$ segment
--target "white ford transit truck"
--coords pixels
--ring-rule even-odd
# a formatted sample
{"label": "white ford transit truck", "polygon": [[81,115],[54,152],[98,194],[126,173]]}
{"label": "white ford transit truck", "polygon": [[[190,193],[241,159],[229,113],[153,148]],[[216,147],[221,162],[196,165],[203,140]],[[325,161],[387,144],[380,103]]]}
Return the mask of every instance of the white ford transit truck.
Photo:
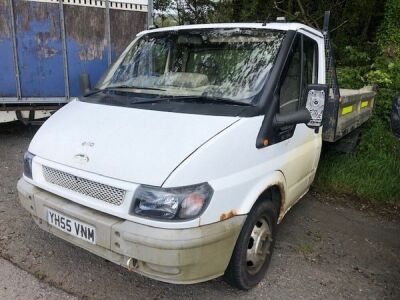
{"label": "white ford transit truck", "polygon": [[224,24],[190,25],[148,30],[141,32],[103,76],[96,88],[67,104],[47,120],[35,135],[24,157],[24,173],[18,184],[19,200],[41,228],[71,243],[131,270],[160,281],[183,284],[202,282],[223,275],[239,289],[251,289],[263,279],[272,255],[277,226],[291,207],[308,191],[316,172],[323,139],[333,142],[368,119],[372,110],[374,93],[367,88],[360,90],[339,90],[335,84],[335,75],[327,32],[321,32],[299,23],[276,22],[263,24]]}

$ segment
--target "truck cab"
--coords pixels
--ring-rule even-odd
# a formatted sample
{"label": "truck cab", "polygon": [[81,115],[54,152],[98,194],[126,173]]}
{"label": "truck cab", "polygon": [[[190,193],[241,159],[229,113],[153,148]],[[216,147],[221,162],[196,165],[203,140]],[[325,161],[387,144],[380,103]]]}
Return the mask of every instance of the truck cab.
{"label": "truck cab", "polygon": [[216,24],[181,26],[142,31],[103,76],[94,90],[72,101],[54,114],[35,135],[24,158],[24,173],[18,184],[20,201],[41,228],[76,245],[138,273],[165,282],[185,284],[204,281],[224,275],[235,286],[241,289],[251,289],[263,279],[273,252],[277,225],[293,205],[306,194],[314,178],[321,152],[323,113],[330,92],[326,84],[325,38],[322,33],[303,24],[278,22],[263,24]]}

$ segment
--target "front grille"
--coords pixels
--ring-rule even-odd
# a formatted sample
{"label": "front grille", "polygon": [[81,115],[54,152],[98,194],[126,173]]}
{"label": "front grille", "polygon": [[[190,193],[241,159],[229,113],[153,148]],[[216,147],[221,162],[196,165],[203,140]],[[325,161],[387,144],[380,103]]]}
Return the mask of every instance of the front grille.
{"label": "front grille", "polygon": [[122,205],[126,192],[125,190],[114,187],[104,184],[93,181],[80,177],[58,170],[45,166],[43,166],[43,175],[46,181],[48,182],[78,193],[115,205]]}

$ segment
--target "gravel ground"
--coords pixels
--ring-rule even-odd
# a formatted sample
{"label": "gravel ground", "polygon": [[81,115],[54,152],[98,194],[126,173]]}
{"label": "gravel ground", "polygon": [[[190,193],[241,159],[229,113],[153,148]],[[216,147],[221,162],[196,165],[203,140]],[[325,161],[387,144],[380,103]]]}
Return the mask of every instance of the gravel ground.
{"label": "gravel ground", "polygon": [[[221,279],[214,280],[201,284],[182,286],[158,282],[128,271],[40,230],[31,219],[29,215],[17,202],[16,183],[21,174],[22,166],[22,157],[35,131],[18,125],[0,125],[0,256],[32,274],[42,282],[63,290],[80,298],[149,298],[154,299],[199,298],[284,299],[294,298],[299,299],[370,299],[400,299],[400,222],[382,217],[370,212],[361,211],[347,204],[345,199],[329,199],[314,192],[310,193],[290,211],[280,226],[274,255],[267,275],[258,287],[248,292],[239,291],[232,288]],[[15,279],[14,284],[19,286],[25,283]]]}
{"label": "gravel ground", "polygon": [[41,281],[32,275],[20,269],[4,259],[0,259],[0,299],[53,299],[68,300],[77,299],[77,297],[72,296],[61,290],[53,287]]}

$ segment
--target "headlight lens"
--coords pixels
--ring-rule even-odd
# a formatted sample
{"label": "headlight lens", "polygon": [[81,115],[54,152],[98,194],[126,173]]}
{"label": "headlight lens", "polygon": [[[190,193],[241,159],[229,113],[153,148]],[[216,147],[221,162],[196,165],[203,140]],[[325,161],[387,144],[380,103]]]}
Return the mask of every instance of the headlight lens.
{"label": "headlight lens", "polygon": [[24,170],[23,172],[25,176],[31,179],[32,179],[32,161],[35,155],[31,153],[28,151],[26,151],[24,155]]}
{"label": "headlight lens", "polygon": [[162,188],[147,186],[139,186],[136,191],[134,197],[134,214],[145,216],[158,219],[177,220],[191,219],[197,217],[203,212],[212,196],[213,192],[211,187],[207,182],[202,184],[176,188]]}

